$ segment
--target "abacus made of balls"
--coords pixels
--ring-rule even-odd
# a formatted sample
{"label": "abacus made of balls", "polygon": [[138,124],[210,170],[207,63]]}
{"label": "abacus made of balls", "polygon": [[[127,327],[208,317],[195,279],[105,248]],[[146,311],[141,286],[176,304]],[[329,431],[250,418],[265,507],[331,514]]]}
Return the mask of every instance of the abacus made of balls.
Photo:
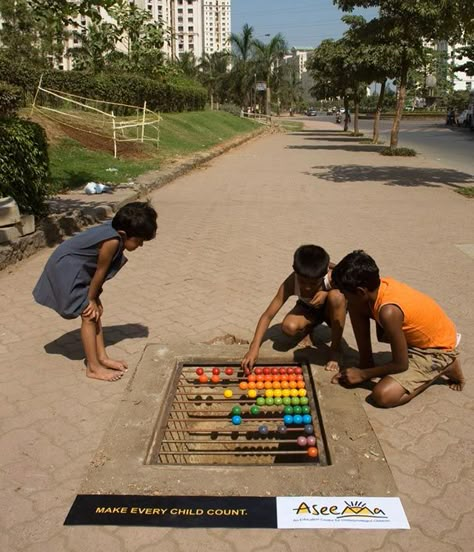
{"label": "abacus made of balls", "polygon": [[[238,384],[239,389],[247,394],[248,399],[255,400],[250,406],[248,411],[251,416],[257,416],[262,413],[262,408],[269,407],[277,407],[281,410],[271,412],[281,416],[281,421],[274,431],[281,435],[286,434],[289,429],[296,432],[301,431],[301,434],[296,437],[296,443],[299,447],[306,448],[307,455],[312,458],[317,458],[319,453],[317,448],[312,416],[302,368],[298,366],[279,367],[255,367],[251,373],[239,379]],[[211,369],[210,373],[206,374],[204,368],[198,367],[196,371],[199,383],[204,384],[212,383],[217,384],[221,383],[222,372],[220,368],[215,367]],[[242,406],[234,405],[230,413],[232,425],[239,426],[244,421],[242,417]],[[263,424],[258,427],[258,433],[262,436],[267,436],[270,432],[268,425]],[[222,393],[227,400],[233,397],[233,390],[227,387]],[[223,372],[226,376],[233,376],[235,370],[231,367],[226,367]]]}

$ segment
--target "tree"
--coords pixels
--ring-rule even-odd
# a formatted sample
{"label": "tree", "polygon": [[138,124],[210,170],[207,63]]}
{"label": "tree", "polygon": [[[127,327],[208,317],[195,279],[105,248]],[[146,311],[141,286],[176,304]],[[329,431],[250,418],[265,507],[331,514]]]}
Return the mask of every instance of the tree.
{"label": "tree", "polygon": [[105,69],[108,56],[115,52],[116,46],[119,36],[118,29],[114,24],[105,22],[99,23],[91,23],[88,27],[86,32],[73,31],[73,35],[80,43],[80,45],[70,48],[67,53],[73,58],[73,63],[74,69],[83,70],[89,70],[94,73],[99,73]]}
{"label": "tree", "polygon": [[240,35],[235,33],[231,34],[230,42],[232,48],[233,66],[232,70],[233,86],[237,99],[241,107],[247,106],[252,103],[252,91],[254,80],[254,66],[252,58],[254,45],[253,27],[245,24]]}
{"label": "tree", "polygon": [[281,78],[279,72],[279,68],[282,62],[284,54],[287,50],[286,40],[279,32],[268,43],[264,43],[258,40],[254,40],[255,56],[255,64],[258,76],[267,83],[266,92],[266,114],[271,115],[271,94],[272,84],[276,84],[280,82]]}
{"label": "tree", "polygon": [[199,73],[198,78],[208,90],[210,102],[211,110],[214,109],[214,100],[216,99],[218,103],[223,103],[227,97],[225,83],[227,79],[229,63],[231,57],[229,53],[225,52],[215,52],[211,54],[205,54],[202,58],[199,65]]}
{"label": "tree", "polygon": [[411,0],[333,0],[334,4],[345,11],[351,11],[356,7],[379,7],[379,15],[376,20],[383,28],[387,29],[386,40],[393,50],[393,58],[397,65],[398,87],[398,94],[396,112],[392,128],[390,143],[390,148],[396,148],[398,144],[398,137],[401,118],[405,102],[408,77],[408,72],[417,59],[421,57],[426,41],[435,40],[461,40],[465,33],[474,27],[474,2],[470,0],[419,0],[415,2]]}

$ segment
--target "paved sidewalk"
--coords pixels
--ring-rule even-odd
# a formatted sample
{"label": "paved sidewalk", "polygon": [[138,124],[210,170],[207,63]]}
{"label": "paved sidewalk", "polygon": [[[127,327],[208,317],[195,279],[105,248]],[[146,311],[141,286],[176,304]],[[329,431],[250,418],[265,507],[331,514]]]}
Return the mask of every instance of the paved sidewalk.
{"label": "paved sidewalk", "polygon": [[[474,359],[472,301],[474,294],[474,230],[473,203],[442,183],[453,183],[453,173],[423,158],[385,158],[373,152],[371,146],[354,147],[350,138],[330,133],[336,125],[310,121],[305,132],[266,135],[234,150],[151,194],[159,215],[158,239],[129,254],[129,265],[104,288],[106,338],[112,355],[127,358],[132,368],[122,381],[110,384],[86,379],[77,321],[66,321],[32,302],[32,289],[51,251],[45,250],[0,274],[0,463],[1,477],[0,524],[0,550],[7,552],[77,552],[100,550],[104,552],[227,552],[311,550],[340,551],[394,551],[448,552],[472,550],[474,507],[474,389],[470,381],[461,395],[442,385],[434,385],[407,406],[385,411],[363,404],[391,467],[412,530],[408,531],[327,531],[187,529],[124,527],[63,527],[62,523],[76,495],[87,468],[132,377],[146,342],[202,342],[227,333],[249,340],[259,315],[280,281],[290,272],[293,249],[303,243],[320,243],[328,249],[334,261],[355,248],[364,248],[375,257],[384,274],[399,278],[434,296],[454,319],[462,336],[462,364],[469,379]],[[349,323],[345,336],[350,349],[355,344]],[[308,488],[308,494],[318,495],[318,488]],[[367,392],[357,390],[362,402]]]}

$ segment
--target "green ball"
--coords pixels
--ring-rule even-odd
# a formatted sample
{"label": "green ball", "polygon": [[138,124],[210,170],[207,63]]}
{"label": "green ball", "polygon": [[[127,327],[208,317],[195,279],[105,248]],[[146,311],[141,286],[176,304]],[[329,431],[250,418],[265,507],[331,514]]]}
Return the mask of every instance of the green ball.
{"label": "green ball", "polygon": [[265,404],[268,406],[273,406],[274,404],[274,398],[272,397],[269,397],[265,398]]}
{"label": "green ball", "polygon": [[291,405],[291,398],[289,397],[283,397],[282,402],[285,405]]}
{"label": "green ball", "polygon": [[284,407],[284,414],[287,415],[292,415],[293,413],[293,407],[288,405]]}
{"label": "green ball", "polygon": [[250,413],[253,415],[258,415],[260,411],[260,410],[259,406],[255,405],[252,405],[250,409]]}
{"label": "green ball", "polygon": [[[303,406],[302,407],[302,414],[309,414],[311,412],[311,408],[309,406],[305,405]],[[301,403],[301,398],[300,400],[300,405]]]}
{"label": "green ball", "polygon": [[300,405],[300,398],[298,397],[292,397],[291,399],[291,403],[293,406]]}
{"label": "green ball", "polygon": [[278,406],[282,405],[283,404],[283,400],[282,397],[274,397],[274,404]]}
{"label": "green ball", "polygon": [[232,415],[241,415],[242,411],[241,407],[239,406],[234,406],[231,411]]}
{"label": "green ball", "polygon": [[302,405],[306,405],[310,402],[309,401],[308,397],[303,397],[299,398],[299,404]]}
{"label": "green ball", "polygon": [[302,413],[302,407],[298,405],[297,405],[295,406],[294,406],[293,410],[293,414],[297,414],[301,415]]}
{"label": "green ball", "polygon": [[256,404],[260,406],[266,405],[265,404],[265,398],[263,397],[258,397],[256,400]]}

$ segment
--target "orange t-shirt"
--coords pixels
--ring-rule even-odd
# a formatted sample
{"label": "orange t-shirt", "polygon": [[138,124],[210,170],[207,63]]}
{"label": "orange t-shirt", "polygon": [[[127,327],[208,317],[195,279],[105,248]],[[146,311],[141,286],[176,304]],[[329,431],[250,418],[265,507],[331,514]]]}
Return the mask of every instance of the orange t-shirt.
{"label": "orange t-shirt", "polygon": [[393,304],[400,308],[404,316],[402,329],[404,333],[409,347],[416,347],[424,349],[433,348],[448,350],[454,349],[456,345],[456,326],[437,303],[430,297],[406,285],[391,278],[382,278],[372,313],[376,321],[380,324],[379,319],[380,310],[384,305]]}

